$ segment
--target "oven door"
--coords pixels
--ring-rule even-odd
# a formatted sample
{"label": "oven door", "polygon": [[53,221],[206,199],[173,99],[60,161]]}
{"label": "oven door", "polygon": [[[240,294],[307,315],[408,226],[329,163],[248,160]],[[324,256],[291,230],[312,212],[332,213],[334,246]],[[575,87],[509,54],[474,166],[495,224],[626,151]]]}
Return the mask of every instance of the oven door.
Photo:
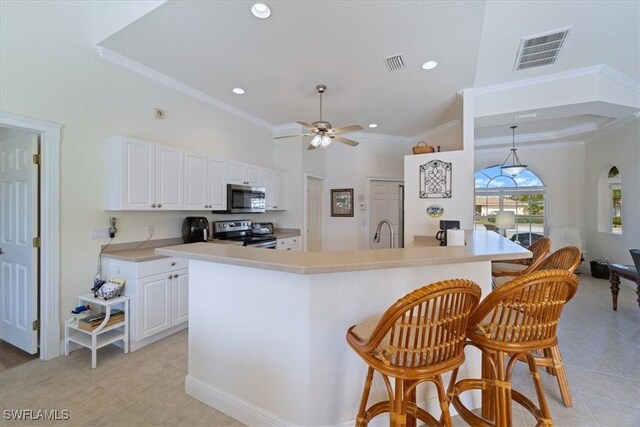
{"label": "oven door", "polygon": [[227,189],[227,211],[231,213],[258,213],[265,212],[265,189],[260,187],[256,187],[228,184]]}
{"label": "oven door", "polygon": [[277,245],[277,241],[275,240],[269,240],[271,241],[266,241],[254,243],[248,243],[250,244],[245,243],[244,246],[254,248],[276,249]]}

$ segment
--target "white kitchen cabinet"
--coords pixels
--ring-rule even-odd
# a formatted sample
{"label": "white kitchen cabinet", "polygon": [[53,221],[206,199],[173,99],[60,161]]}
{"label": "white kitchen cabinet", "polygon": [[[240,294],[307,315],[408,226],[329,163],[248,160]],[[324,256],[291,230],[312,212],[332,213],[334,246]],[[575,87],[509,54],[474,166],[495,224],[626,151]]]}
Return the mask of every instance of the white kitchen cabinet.
{"label": "white kitchen cabinet", "polygon": [[265,198],[266,210],[286,210],[285,201],[285,173],[277,170],[262,168],[261,171],[261,180],[265,190]]}
{"label": "white kitchen cabinet", "polygon": [[156,145],[155,155],[156,159],[156,179],[155,183],[156,189],[156,208],[163,210],[181,210],[183,207],[183,154],[183,150],[168,146]]}
{"label": "white kitchen cabinet", "polygon": [[188,263],[187,259],[172,258],[168,257],[155,260],[138,262],[102,257],[103,272],[107,278],[120,277],[126,280],[124,294],[130,298],[130,350],[134,351],[187,327],[188,313],[188,284],[189,280]]}
{"label": "white kitchen cabinet", "polygon": [[182,194],[183,190],[183,151],[173,147],[164,146],[145,141],[123,136],[118,136],[105,140],[105,210],[181,210],[183,206]]}
{"label": "white kitchen cabinet", "polygon": [[300,251],[301,249],[300,240],[300,236],[295,236],[297,237],[279,238],[277,240],[277,249],[279,250]]}
{"label": "white kitchen cabinet", "polygon": [[225,172],[226,162],[221,159],[210,158],[192,153],[185,153],[184,170],[184,210],[204,210],[209,209],[218,210],[222,210],[226,208],[226,193]]}
{"label": "white kitchen cabinet", "polygon": [[262,186],[260,168],[256,166],[238,162],[227,162],[227,181],[229,184],[244,185],[248,185],[256,187]]}

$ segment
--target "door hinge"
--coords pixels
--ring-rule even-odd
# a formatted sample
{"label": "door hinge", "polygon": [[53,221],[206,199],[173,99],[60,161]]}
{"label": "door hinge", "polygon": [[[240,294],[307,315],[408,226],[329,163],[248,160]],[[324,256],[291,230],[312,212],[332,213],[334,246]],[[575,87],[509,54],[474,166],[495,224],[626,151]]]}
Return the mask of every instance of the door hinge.
{"label": "door hinge", "polygon": [[32,161],[34,164],[39,165],[40,165],[41,159],[40,154],[33,154]]}
{"label": "door hinge", "polygon": [[40,330],[40,321],[38,320],[34,320],[32,324],[32,329],[33,331],[37,331]]}
{"label": "door hinge", "polygon": [[40,237],[36,237],[34,238],[32,243],[34,248],[40,248],[41,242],[41,241]]}

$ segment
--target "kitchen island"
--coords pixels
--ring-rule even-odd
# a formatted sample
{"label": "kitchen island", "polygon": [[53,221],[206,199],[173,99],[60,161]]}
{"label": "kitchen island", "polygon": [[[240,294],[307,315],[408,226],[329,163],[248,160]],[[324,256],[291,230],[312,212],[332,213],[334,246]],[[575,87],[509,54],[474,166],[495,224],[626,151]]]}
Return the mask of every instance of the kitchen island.
{"label": "kitchen island", "polygon": [[[365,378],[366,366],[347,345],[345,335],[350,326],[379,315],[399,298],[417,288],[436,281],[454,278],[467,278],[480,284],[484,297],[491,290],[491,272],[490,261],[532,257],[530,252],[492,232],[478,231],[467,233],[467,245],[452,247],[423,247],[332,252],[294,252],[201,243],[158,248],[155,253],[189,259],[189,363],[185,386],[187,394],[249,425],[353,425]],[[426,386],[418,390],[418,403],[435,414],[439,413],[434,390]],[[469,349],[467,361],[461,369],[460,376],[479,376],[479,354]],[[386,394],[380,381],[374,380],[370,401],[382,400]],[[468,406],[479,407],[478,395],[469,395]]]}

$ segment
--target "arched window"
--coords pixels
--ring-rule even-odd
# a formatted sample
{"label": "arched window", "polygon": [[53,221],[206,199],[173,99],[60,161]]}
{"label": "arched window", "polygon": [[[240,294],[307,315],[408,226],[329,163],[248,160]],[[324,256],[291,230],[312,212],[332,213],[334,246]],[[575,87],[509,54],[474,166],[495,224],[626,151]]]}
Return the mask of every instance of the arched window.
{"label": "arched window", "polygon": [[501,231],[510,239],[526,246],[545,235],[545,200],[546,188],[543,182],[535,173],[528,169],[514,176],[503,173],[498,164],[481,170],[475,173],[475,207],[476,223],[484,225],[487,229],[496,229],[496,214],[500,211],[507,211],[515,213],[515,226]]}
{"label": "arched window", "polygon": [[598,230],[604,232],[610,232],[618,234],[622,234],[622,181],[619,169],[614,165],[609,168],[600,178],[598,189]]}

